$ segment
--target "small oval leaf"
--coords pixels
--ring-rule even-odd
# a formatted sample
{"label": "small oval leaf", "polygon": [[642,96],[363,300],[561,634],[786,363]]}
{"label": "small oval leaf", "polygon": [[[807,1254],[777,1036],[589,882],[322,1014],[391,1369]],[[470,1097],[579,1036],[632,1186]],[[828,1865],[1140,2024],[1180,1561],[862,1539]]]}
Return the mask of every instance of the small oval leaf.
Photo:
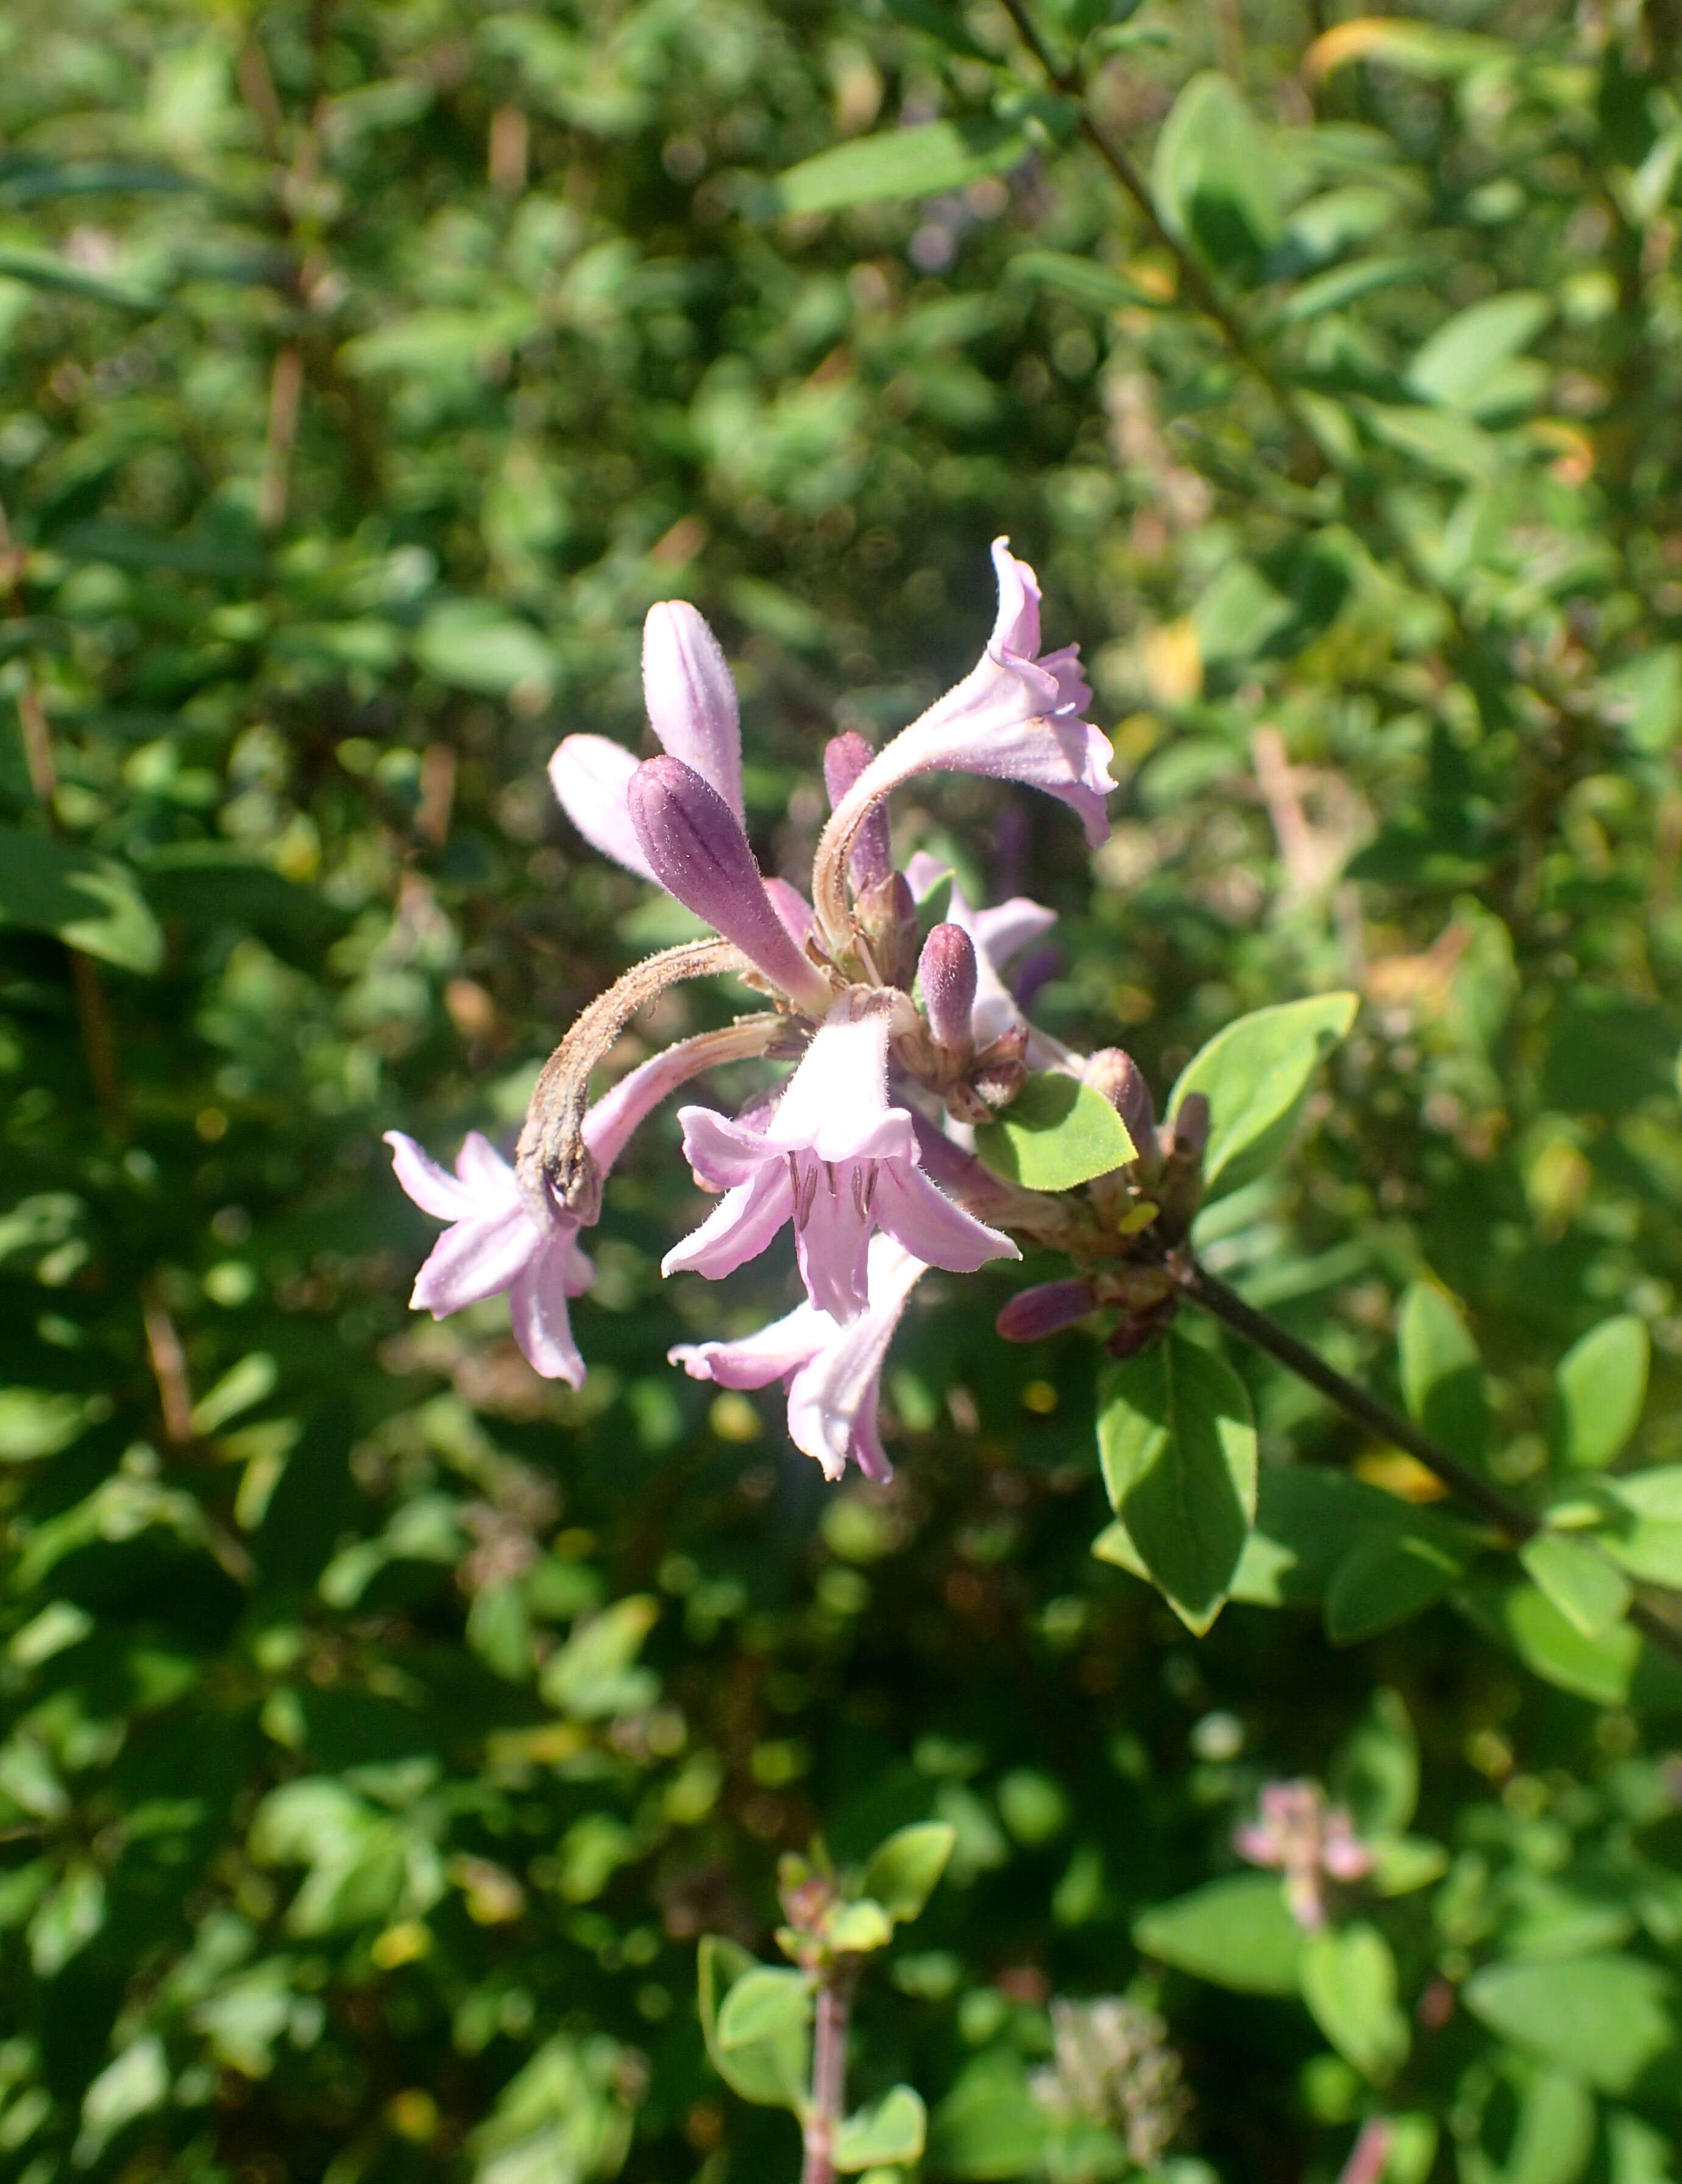
{"label": "small oval leaf", "polygon": [[977,1154],[991,1171],[1025,1189],[1050,1192],[1069,1190],[1133,1160],[1136,1150],[1119,1114],[1097,1090],[1061,1072],[1046,1072],[1030,1076],[1015,1100],[997,1121],[977,1127],[975,1135]]}

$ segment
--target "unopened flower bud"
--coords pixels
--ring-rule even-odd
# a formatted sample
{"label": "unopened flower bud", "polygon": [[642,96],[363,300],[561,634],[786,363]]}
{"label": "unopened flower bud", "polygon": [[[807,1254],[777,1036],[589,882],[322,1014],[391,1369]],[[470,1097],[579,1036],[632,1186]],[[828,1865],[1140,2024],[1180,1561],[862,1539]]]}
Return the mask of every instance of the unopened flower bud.
{"label": "unopened flower bud", "polygon": [[742,811],[740,736],[737,693],[717,639],[697,610],[687,601],[660,601],[649,610],[644,626],[642,666],[645,698],[649,719],[667,753],[691,766],[717,791],[735,815]]}
{"label": "unopened flower bud", "polygon": [[674,897],[735,945],[773,983],[815,1013],[826,1008],[829,994],[823,981],[795,944],[771,902],[745,835],[728,805],[701,776],[681,760],[663,755],[642,763],[630,782],[627,801],[638,843],[656,878]]}
{"label": "unopened flower bud", "polygon": [[[855,835],[849,862],[855,891],[861,891],[887,878],[892,869],[889,823],[885,804],[878,803],[869,811]],[[825,782],[832,809],[838,805],[875,755],[861,734],[849,731],[828,741],[822,758]]]}
{"label": "unopened flower bud", "polygon": [[1172,1125],[1172,1151],[1176,1156],[1190,1162],[1200,1162],[1210,1134],[1210,1106],[1207,1096],[1200,1092],[1189,1092],[1181,1102]]}
{"label": "unopened flower bud", "polygon": [[891,869],[885,878],[864,889],[855,900],[855,921],[883,983],[908,989],[916,961],[916,904],[905,874]]}
{"label": "unopened flower bud", "polygon": [[1118,1112],[1133,1141],[1137,1156],[1147,1164],[1154,1160],[1156,1150],[1154,1111],[1150,1095],[1142,1072],[1128,1053],[1114,1047],[1100,1050],[1089,1057],[1083,1072],[1085,1082],[1100,1093]]}
{"label": "unopened flower bud", "polygon": [[1039,1340],[1072,1325],[1092,1310],[1094,1300],[1088,1284],[1083,1279],[1072,1278],[1029,1287],[1011,1298],[1000,1311],[995,1323],[997,1333],[1005,1340],[1022,1343]]}
{"label": "unopened flower bud", "polygon": [[977,970],[975,948],[970,935],[961,927],[950,922],[934,925],[922,950],[918,969],[925,1010],[933,1037],[940,1047],[967,1055],[972,1045],[972,1015],[977,990]]}

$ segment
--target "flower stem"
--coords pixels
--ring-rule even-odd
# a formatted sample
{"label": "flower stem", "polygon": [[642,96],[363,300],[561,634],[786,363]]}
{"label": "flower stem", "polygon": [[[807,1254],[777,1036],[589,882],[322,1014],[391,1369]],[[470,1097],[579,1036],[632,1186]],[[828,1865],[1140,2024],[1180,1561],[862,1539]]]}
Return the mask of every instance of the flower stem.
{"label": "flower stem", "polygon": [[[1546,1529],[1543,1518],[1503,1492],[1370,1392],[1339,1372],[1272,1318],[1255,1308],[1192,1259],[1170,1265],[1183,1294],[1315,1389],[1375,1435],[1412,1456],[1514,1546],[1520,1546]],[[1657,1646],[1682,1662],[1682,1630],[1651,1598],[1637,1593],[1628,1619]]]}
{"label": "flower stem", "polygon": [[800,2184],[836,2184],[835,2142],[844,2107],[845,2053],[850,1999],[851,1976],[832,1970],[824,1975],[816,1996],[811,2097],[804,2123],[804,2156]]}

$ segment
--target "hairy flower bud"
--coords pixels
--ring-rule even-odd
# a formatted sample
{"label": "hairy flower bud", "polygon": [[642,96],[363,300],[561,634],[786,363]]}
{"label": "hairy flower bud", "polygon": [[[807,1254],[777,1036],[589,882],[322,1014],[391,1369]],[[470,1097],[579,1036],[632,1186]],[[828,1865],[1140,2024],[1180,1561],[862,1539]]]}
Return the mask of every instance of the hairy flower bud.
{"label": "hairy flower bud", "polygon": [[677,900],[738,948],[774,983],[815,1014],[823,1012],[829,997],[823,980],[795,944],[768,897],[753,854],[736,816],[719,793],[683,761],[663,755],[639,765],[627,790],[627,804],[639,846],[656,878]]}
{"label": "hairy flower bud", "polygon": [[[860,891],[887,878],[892,869],[889,822],[884,805],[874,805],[859,828],[850,853],[849,871],[855,891]],[[838,805],[875,755],[862,735],[849,731],[828,741],[822,757],[825,782],[832,809]]]}
{"label": "hairy flower bud", "polygon": [[1086,1280],[1072,1278],[1029,1287],[1009,1299],[996,1317],[996,1330],[1004,1340],[1022,1344],[1039,1340],[1072,1325],[1093,1309],[1094,1299]]}
{"label": "hairy flower bud", "polygon": [[1142,1072],[1131,1056],[1120,1048],[1106,1048],[1089,1056],[1083,1072],[1084,1079],[1116,1108],[1131,1136],[1139,1158],[1148,1164],[1155,1159],[1156,1149],[1153,1103]]}
{"label": "hairy flower bud", "polygon": [[855,920],[882,983],[908,989],[916,961],[916,916],[915,902],[905,874],[890,870],[885,878],[864,889],[855,900]]}
{"label": "hairy flower bud", "polygon": [[1200,1092],[1190,1092],[1184,1098],[1172,1123],[1170,1150],[1176,1157],[1194,1164],[1200,1162],[1209,1141],[1211,1116],[1208,1097]]}
{"label": "hairy flower bud", "polygon": [[922,950],[918,970],[926,1014],[935,1040],[942,1048],[966,1056],[972,1046],[972,1015],[977,987],[977,967],[975,947],[970,935],[955,923],[944,922],[933,926]]}

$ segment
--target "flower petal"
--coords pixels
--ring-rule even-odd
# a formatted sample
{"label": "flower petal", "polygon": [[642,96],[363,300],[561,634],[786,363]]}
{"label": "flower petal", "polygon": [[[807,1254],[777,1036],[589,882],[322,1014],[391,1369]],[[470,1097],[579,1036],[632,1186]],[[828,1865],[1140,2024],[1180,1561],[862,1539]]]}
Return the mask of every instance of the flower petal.
{"label": "flower petal", "polygon": [[954,1203],[916,1170],[884,1167],[879,1173],[874,1210],[877,1224],[920,1260],[955,1272],[972,1272],[995,1257],[1021,1258],[1019,1248],[1008,1236],[985,1225]]}
{"label": "flower petal", "polygon": [[458,1155],[456,1164],[457,1173],[476,1193],[481,1211],[487,1212],[518,1203],[519,1191],[514,1168],[481,1132],[468,1132]]}
{"label": "flower petal", "polygon": [[793,1213],[793,1195],[785,1162],[764,1163],[752,1181],[731,1190],[707,1219],[664,1257],[662,1274],[694,1270],[707,1279],[721,1279],[764,1251]]}
{"label": "flower petal", "polygon": [[508,1289],[537,1251],[542,1240],[525,1207],[517,1206],[493,1218],[459,1220],[442,1235],[418,1273],[411,1298],[412,1308],[428,1310],[437,1318]]}
{"label": "flower petal", "polygon": [[771,1158],[782,1162],[781,1152],[769,1152],[764,1134],[703,1106],[690,1105],[678,1110],[678,1120],[683,1134],[683,1153],[699,1184],[711,1190],[728,1190],[751,1182]]}
{"label": "flower petal", "polygon": [[436,1217],[452,1222],[471,1219],[485,1211],[477,1191],[466,1181],[443,1170],[414,1139],[393,1129],[384,1134],[384,1140],[391,1148],[395,1173],[401,1187],[415,1203]]}
{"label": "flower petal", "polygon": [[762,1388],[799,1368],[836,1331],[835,1323],[806,1301],[790,1312],[752,1335],[737,1340],[677,1346],[668,1352],[669,1362],[682,1365],[691,1378],[734,1389]]}
{"label": "flower petal", "polygon": [[650,722],[665,751],[697,772],[716,792],[739,821],[744,820],[738,702],[733,681],[717,640],[698,610],[686,601],[669,601],[654,604],[646,617],[643,648],[643,672],[645,701]]}
{"label": "flower petal", "polygon": [[554,792],[574,827],[593,847],[641,878],[652,881],[655,877],[638,840],[627,803],[627,791],[638,762],[633,753],[603,737],[581,733],[565,738],[549,760],[549,771]]}
{"label": "flower petal", "polygon": [[[840,1323],[851,1320],[867,1306],[866,1251],[872,1227],[872,1213],[866,1208],[860,1169],[850,1163],[838,1171],[833,1167],[818,1178],[805,1206],[805,1217],[796,1223],[797,1260],[810,1300],[818,1310]],[[878,1180],[887,1181],[887,1171],[877,1170]]]}
{"label": "flower petal", "polygon": [[796,1446],[819,1462],[828,1479],[838,1479],[850,1452],[871,1477],[887,1477],[890,1470],[877,1431],[877,1410],[883,1362],[911,1289],[927,1270],[922,1262],[880,1238],[871,1246],[870,1264],[872,1295],[869,1308],[844,1327],[795,1374],[789,1393],[788,1428]]}
{"label": "flower petal", "polygon": [[766,1145],[777,1150],[809,1150],[822,1161],[834,1162],[855,1159],[915,1159],[915,1131],[908,1112],[890,1104],[888,1086],[888,1020],[879,1011],[853,1017],[844,1000],[835,1006],[792,1075],[766,1134]]}
{"label": "flower petal", "polygon": [[587,1371],[569,1325],[568,1295],[577,1293],[576,1262],[582,1257],[570,1235],[556,1235],[541,1245],[517,1275],[510,1290],[510,1316],[515,1340],[527,1361],[542,1377],[563,1380],[576,1389],[582,1384]]}

